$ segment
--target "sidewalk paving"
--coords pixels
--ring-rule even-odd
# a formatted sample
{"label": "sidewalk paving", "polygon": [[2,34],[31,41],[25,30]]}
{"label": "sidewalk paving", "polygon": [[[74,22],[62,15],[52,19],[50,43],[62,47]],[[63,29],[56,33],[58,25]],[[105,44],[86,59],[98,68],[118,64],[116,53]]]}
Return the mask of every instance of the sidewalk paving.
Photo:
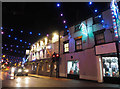
{"label": "sidewalk paving", "polygon": [[72,79],[60,78],[52,77],[39,75],[35,74],[28,74],[28,76],[40,78],[51,79],[53,79],[58,80],[56,79],[65,80],[70,80]]}

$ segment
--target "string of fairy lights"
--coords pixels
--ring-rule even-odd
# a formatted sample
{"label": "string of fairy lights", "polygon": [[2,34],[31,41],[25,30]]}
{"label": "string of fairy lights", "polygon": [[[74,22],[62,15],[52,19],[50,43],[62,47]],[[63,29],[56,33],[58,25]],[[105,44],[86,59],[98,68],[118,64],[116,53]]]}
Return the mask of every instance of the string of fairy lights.
{"label": "string of fairy lights", "polygon": [[[21,48],[25,48],[25,46],[17,45],[12,45],[14,44],[9,45],[7,44],[3,44],[4,47],[2,47],[3,50],[7,50],[11,52],[19,53],[23,53],[24,55],[24,51],[19,51],[18,48],[20,47]],[[69,35],[70,35],[68,27],[68,23],[66,19],[65,18],[65,13],[64,15],[63,11],[61,7],[61,3],[57,3],[56,5],[58,9],[60,12],[59,14],[62,20],[62,22],[64,26],[64,27],[66,30],[68,34]],[[10,35],[12,34],[7,34],[7,37],[14,40],[15,41],[19,41],[21,44],[26,45],[27,45],[27,48],[30,48],[31,43],[19,38],[20,37],[14,36]],[[1,34],[3,35],[7,33],[4,33],[4,31],[6,28],[5,27],[1,27],[1,31],[2,29]],[[93,9],[93,10],[90,8],[92,11],[92,12],[96,13],[99,11],[97,9]],[[91,7],[93,3],[94,2],[89,2],[89,7]],[[15,29],[6,29],[8,30],[12,32],[14,32]],[[23,30],[19,30],[19,31],[22,35],[24,32]],[[27,33],[30,35],[34,34],[32,33],[34,32],[32,32],[31,31]],[[39,36],[41,36],[41,33],[35,33],[36,34]],[[16,50],[17,49],[14,50],[11,48],[14,47],[18,49]],[[97,17],[101,18],[103,16],[100,15]],[[101,22],[104,23],[104,21],[102,18]],[[8,50],[8,47],[12,47],[10,48]]]}
{"label": "string of fairy lights", "polygon": [[[67,24],[68,24],[66,19],[62,19],[65,18],[65,14],[63,12],[61,8],[61,3],[57,3],[57,5],[56,5],[59,11],[60,11],[59,15],[61,16],[62,22],[64,26],[64,27],[66,30],[64,31],[67,31],[68,36],[69,34],[69,39],[71,37]],[[91,7],[93,3],[94,2],[89,1],[91,2],[88,2],[89,9],[93,12],[94,16],[95,15],[99,12],[94,6],[94,9],[91,9]],[[102,15],[98,15],[98,18],[101,18],[101,22],[103,25],[104,21],[102,18]],[[104,24],[103,27],[105,28]]]}

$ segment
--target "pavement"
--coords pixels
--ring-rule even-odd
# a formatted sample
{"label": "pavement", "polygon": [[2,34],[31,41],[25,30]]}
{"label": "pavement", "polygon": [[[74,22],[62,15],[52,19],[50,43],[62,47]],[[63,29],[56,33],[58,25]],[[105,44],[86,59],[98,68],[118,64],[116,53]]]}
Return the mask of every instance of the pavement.
{"label": "pavement", "polygon": [[63,78],[59,78],[44,76],[37,75],[33,74],[29,74],[28,76],[16,76],[12,78],[7,72],[2,72],[1,75],[2,82],[2,86],[3,88],[1,89],[9,89],[18,88],[16,89],[21,88],[33,89],[37,88],[42,89],[40,88],[45,89],[47,86],[47,89],[49,88],[53,89],[54,88],[75,89],[73,88],[79,87],[76,89],[86,89],[87,86],[87,89],[89,88],[96,89],[111,89],[109,88],[116,89],[120,89],[120,85],[118,84],[113,84],[103,83],[99,83],[91,81],[77,80]]}

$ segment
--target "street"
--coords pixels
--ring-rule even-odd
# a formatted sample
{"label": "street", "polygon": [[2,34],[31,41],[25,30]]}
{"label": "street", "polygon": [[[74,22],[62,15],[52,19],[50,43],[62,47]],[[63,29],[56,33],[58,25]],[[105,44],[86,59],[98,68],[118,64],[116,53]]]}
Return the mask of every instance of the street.
{"label": "street", "polygon": [[62,78],[58,78],[44,77],[40,76],[42,77],[33,77],[29,75],[27,76],[17,76],[14,78],[15,77],[10,77],[10,75],[6,72],[1,72],[2,86],[3,87],[102,87],[100,88],[104,87],[119,88],[120,88],[120,85],[116,84],[112,84],[102,83],[101,84],[96,82],[91,81],[79,80],[68,79]]}

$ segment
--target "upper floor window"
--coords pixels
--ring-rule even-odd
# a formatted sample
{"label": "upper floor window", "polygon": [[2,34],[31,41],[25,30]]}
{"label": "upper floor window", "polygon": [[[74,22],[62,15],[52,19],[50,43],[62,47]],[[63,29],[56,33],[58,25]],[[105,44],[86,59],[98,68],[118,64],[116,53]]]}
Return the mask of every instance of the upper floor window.
{"label": "upper floor window", "polygon": [[83,49],[82,48],[82,39],[79,39],[75,40],[75,47],[76,51],[79,50]]}
{"label": "upper floor window", "polygon": [[100,44],[105,42],[104,32],[100,32],[102,33],[95,34],[95,42],[96,44]]}
{"label": "upper floor window", "polygon": [[69,41],[65,41],[67,42],[64,42],[64,52],[69,52]]}
{"label": "upper floor window", "polygon": [[81,24],[77,24],[79,25],[75,25],[75,32],[80,30],[81,28]]}

